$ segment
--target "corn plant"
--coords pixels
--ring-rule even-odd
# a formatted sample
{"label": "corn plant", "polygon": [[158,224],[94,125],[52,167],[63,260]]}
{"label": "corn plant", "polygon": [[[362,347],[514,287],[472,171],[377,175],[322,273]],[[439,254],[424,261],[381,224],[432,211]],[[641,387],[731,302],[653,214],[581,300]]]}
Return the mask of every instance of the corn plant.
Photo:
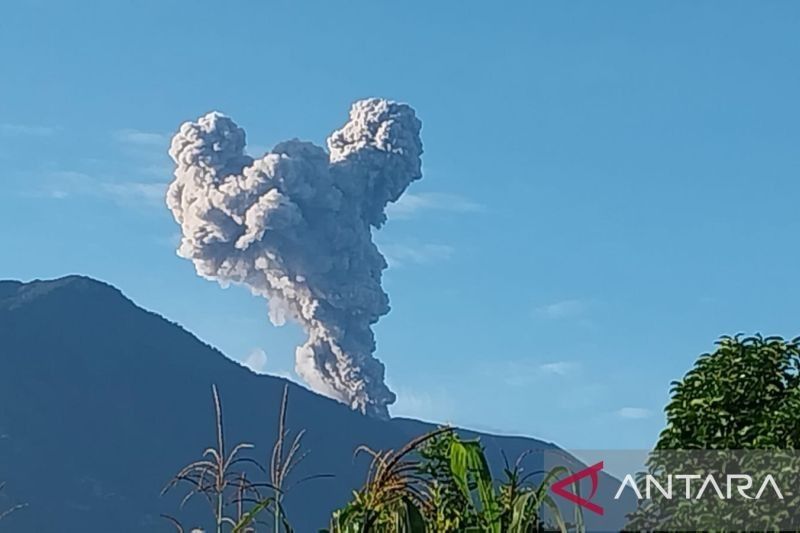
{"label": "corn plant", "polygon": [[292,485],[287,485],[287,480],[292,472],[307,456],[310,452],[302,450],[302,439],[306,430],[301,430],[292,437],[286,423],[288,408],[289,389],[287,384],[284,388],[278,419],[278,429],[276,438],[269,461],[269,483],[263,485],[273,492],[273,497],[268,500],[254,501],[254,506],[249,512],[244,514],[238,526],[234,529],[232,533],[246,533],[249,526],[253,523],[261,512],[267,512],[273,515],[273,532],[277,533],[281,531],[288,533],[292,531],[283,506],[283,500],[286,494],[295,486],[310,480],[331,477],[326,474],[318,474],[302,478]]}
{"label": "corn plant", "polygon": [[427,442],[449,429],[444,428],[412,440],[398,451],[390,450],[381,453],[364,446],[359,447],[355,453],[366,453],[372,457],[364,487],[360,491],[354,492],[354,499],[344,508],[334,514],[331,524],[330,533],[364,533],[369,532],[424,533],[426,529],[424,516],[429,510],[429,480],[422,474],[417,451]]}
{"label": "corn plant", "polygon": [[[285,385],[278,420],[277,436],[265,469],[250,457],[243,457],[239,454],[254,447],[247,442],[234,446],[228,453],[225,441],[221,401],[216,387],[212,388],[216,421],[216,447],[206,449],[201,460],[191,463],[185,467],[172,479],[163,492],[180,483],[187,484],[191,487],[180,506],[196,495],[203,495],[211,505],[217,533],[222,533],[223,529],[232,533],[255,533],[257,524],[272,528],[273,533],[291,533],[292,529],[283,507],[283,498],[295,486],[310,480],[331,477],[325,474],[318,474],[302,478],[292,485],[287,484],[291,473],[309,453],[302,450],[302,441],[305,431],[301,430],[293,436],[286,423],[288,408],[289,388]],[[241,468],[246,464],[253,466],[259,472],[268,477],[266,482],[252,481]],[[178,533],[184,533],[184,528],[178,520],[168,515],[161,515],[175,527]],[[258,520],[262,514],[272,515],[271,525]],[[232,517],[227,514],[233,506],[234,510]],[[264,493],[272,494],[265,498]]]}
{"label": "corn plant", "polygon": [[[565,467],[558,467],[548,472],[533,472],[523,475],[522,464],[525,453],[512,465],[505,461],[505,480],[499,484],[493,479],[483,449],[478,440],[462,440],[450,428],[444,428],[412,441],[398,452],[369,452],[373,458],[366,483],[349,504],[333,516],[330,532],[335,533],[425,533],[429,532],[526,533],[545,531],[547,526],[542,516],[543,509],[549,510],[559,532],[566,533],[570,527],[563,519],[557,506],[548,493],[550,485],[561,476],[569,473]],[[575,531],[583,531],[582,515],[577,509],[574,526]],[[543,475],[542,481],[537,485],[530,482],[532,476]]]}
{"label": "corn plant", "polygon": [[[221,403],[216,386],[212,386],[215,414],[216,446],[207,448],[203,454],[203,458],[191,463],[178,472],[162,491],[162,495],[179,484],[188,484],[190,489],[181,502],[181,508],[192,498],[198,495],[203,496],[211,506],[216,533],[222,533],[225,527],[237,533],[251,533],[255,508],[259,512],[275,503],[274,498],[263,498],[259,491],[260,485],[251,482],[238,466],[245,462],[258,466],[254,460],[239,455],[241,451],[253,448],[251,443],[238,443],[229,452],[226,446]],[[168,520],[182,533],[183,528],[178,520],[168,515],[162,515]],[[253,508],[246,512],[242,504],[246,502],[256,502]],[[228,510],[231,506],[235,507],[236,514],[229,517]]]}
{"label": "corn plant", "polygon": [[[548,508],[559,531],[566,533],[568,526],[562,517],[559,509],[548,493],[550,485],[561,476],[569,473],[565,467],[556,467],[548,472],[539,471],[523,475],[522,463],[527,453],[520,455],[512,467],[504,455],[505,466],[504,470],[505,478],[499,485],[493,480],[484,451],[478,440],[461,440],[452,432],[448,434],[449,445],[450,475],[468,507],[460,513],[473,518],[461,527],[465,531],[477,531],[495,533],[525,533],[544,530],[546,525],[541,512]],[[534,475],[544,475],[543,479],[538,486],[528,482]],[[583,521],[579,517],[578,524]]]}
{"label": "corn plant", "polygon": [[305,431],[301,430],[295,436],[287,450],[285,444],[291,435],[286,426],[286,419],[288,404],[288,383],[284,388],[279,415],[278,432],[270,460],[270,480],[274,490],[274,498],[276,505],[274,516],[274,531],[278,532],[280,527],[284,522],[284,516],[282,504],[286,488],[285,483],[292,470],[307,456],[307,452],[301,452],[301,442]]}
{"label": "corn plant", "polygon": [[[376,451],[364,446],[358,448],[355,454],[365,453],[371,457],[364,486],[353,494],[353,501],[333,515],[328,533],[532,533],[547,530],[542,510],[549,509],[558,531],[566,533],[572,525],[576,531],[583,531],[582,515],[577,507],[574,524],[566,524],[548,492],[551,484],[561,476],[570,474],[566,468],[558,467],[548,472],[522,473],[523,453],[512,466],[505,457],[504,481],[495,482],[479,440],[463,440],[450,428],[445,427],[414,439],[398,450]],[[216,387],[212,388],[215,412],[216,446],[205,450],[203,458],[184,467],[165,488],[164,492],[179,484],[188,484],[190,488],[180,505],[197,495],[204,496],[211,506],[217,533],[255,533],[259,515],[264,512],[273,516],[271,528],[274,533],[292,533],[282,505],[288,489],[287,480],[294,469],[308,454],[301,449],[303,430],[294,435],[287,429],[288,385],[284,390],[278,421],[278,433],[266,469],[241,453],[253,447],[247,443],[238,444],[228,451],[225,440],[221,402]],[[268,482],[258,483],[250,480],[243,469],[244,463],[249,463],[268,476]],[[177,519],[163,515],[181,533],[185,530]],[[531,477],[539,473],[544,477],[538,485],[531,483]],[[298,483],[327,475],[316,475],[301,479]],[[261,491],[268,491],[272,496],[263,497]]]}
{"label": "corn plant", "polygon": [[[581,508],[576,505],[574,509],[574,521],[571,525],[565,522],[555,501],[549,496],[548,492],[552,484],[562,476],[568,476],[572,473],[567,467],[559,466],[553,468],[548,471],[535,471],[523,475],[522,461],[531,452],[525,452],[518,457],[512,467],[507,458],[503,453],[505,478],[499,489],[499,500],[502,512],[503,531],[516,532],[541,531],[546,530],[547,525],[540,513],[543,508],[550,510],[557,529],[563,532],[571,528],[578,533],[585,530]],[[537,485],[530,484],[529,480],[535,475],[543,475],[542,481]],[[575,485],[574,490],[576,494],[580,494],[579,486]]]}

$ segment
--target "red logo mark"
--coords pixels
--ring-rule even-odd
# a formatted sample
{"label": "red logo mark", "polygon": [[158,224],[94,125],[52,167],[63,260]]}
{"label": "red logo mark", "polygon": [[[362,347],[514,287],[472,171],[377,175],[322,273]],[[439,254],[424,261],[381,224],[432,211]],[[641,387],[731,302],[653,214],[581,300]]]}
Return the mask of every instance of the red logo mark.
{"label": "red logo mark", "polygon": [[[598,472],[602,470],[604,465],[603,460],[553,484],[550,489],[556,494],[579,506],[583,507],[599,515],[604,515],[604,509],[600,506],[590,501],[595,495],[597,491],[599,481]],[[586,499],[573,492],[568,491],[565,487],[579,481],[586,477],[590,477],[592,487],[590,495]]]}

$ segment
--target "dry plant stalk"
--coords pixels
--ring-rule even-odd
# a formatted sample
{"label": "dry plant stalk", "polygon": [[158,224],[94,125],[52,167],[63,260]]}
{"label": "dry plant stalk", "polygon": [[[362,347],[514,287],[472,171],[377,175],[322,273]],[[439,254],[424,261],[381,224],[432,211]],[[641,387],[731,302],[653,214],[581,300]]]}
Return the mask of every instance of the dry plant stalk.
{"label": "dry plant stalk", "polygon": [[[199,494],[205,497],[211,507],[214,516],[217,533],[222,533],[223,524],[237,528],[237,521],[225,515],[225,509],[231,503],[236,503],[241,516],[240,502],[244,500],[247,494],[253,494],[260,499],[257,487],[248,481],[244,475],[237,472],[232,468],[236,465],[245,462],[256,464],[250,459],[236,456],[243,450],[253,448],[252,443],[239,443],[228,453],[226,452],[222,408],[217,388],[214,384],[212,388],[216,419],[216,447],[209,447],[203,453],[203,459],[191,463],[178,472],[162,491],[162,495],[179,483],[187,483],[192,487],[181,502],[181,508],[193,497]],[[183,529],[178,521],[171,517],[165,516],[181,533]],[[235,498],[229,501],[226,496],[231,489],[235,492]]]}
{"label": "dry plant stalk", "polygon": [[[409,460],[408,456],[416,451],[426,442],[441,434],[453,430],[445,427],[418,437],[409,442],[397,451],[389,450],[382,452],[375,451],[366,446],[360,446],[355,453],[366,453],[372,457],[365,485],[361,491],[367,508],[375,510],[389,506],[407,497],[421,509],[430,509],[429,493],[430,494],[429,480],[419,474],[419,460]],[[377,517],[376,513],[365,522],[365,527],[369,528]]]}
{"label": "dry plant stalk", "polygon": [[290,436],[290,432],[286,427],[286,420],[288,409],[288,401],[289,385],[285,384],[281,402],[278,423],[278,431],[270,460],[270,479],[274,492],[274,498],[276,505],[274,516],[274,531],[278,533],[281,523],[288,529],[283,511],[282,504],[283,497],[286,492],[285,484],[286,480],[293,469],[304,460],[309,452],[304,452],[299,455],[301,448],[301,442],[306,430],[299,431],[284,455],[285,445]]}

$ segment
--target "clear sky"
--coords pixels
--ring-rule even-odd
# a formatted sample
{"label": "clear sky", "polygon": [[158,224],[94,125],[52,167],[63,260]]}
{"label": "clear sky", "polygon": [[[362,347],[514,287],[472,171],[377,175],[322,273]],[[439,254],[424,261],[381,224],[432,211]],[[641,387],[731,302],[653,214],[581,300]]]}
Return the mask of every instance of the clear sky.
{"label": "clear sky", "polygon": [[272,327],[264,303],[241,288],[224,289],[195,275],[192,264],[174,255],[178,229],[161,199],[171,173],[166,143],[179,124],[214,109],[227,113],[246,129],[253,154],[294,136],[320,143],[344,121],[351,101],[376,95],[410,103],[423,121],[424,175],[375,238],[392,264],[383,279],[394,309],[377,325],[378,352],[398,397],[394,414],[544,438],[572,448],[634,448],[652,445],[661,428],[670,385],[723,333],[800,334],[797,236],[800,231],[800,3],[791,1],[467,2],[118,0],[73,2],[8,0],[0,12],[0,278],[34,279],[81,273],[113,283],[141,305],[172,319],[235,359],[250,360],[268,372],[290,374],[295,346],[305,337],[296,326]]}

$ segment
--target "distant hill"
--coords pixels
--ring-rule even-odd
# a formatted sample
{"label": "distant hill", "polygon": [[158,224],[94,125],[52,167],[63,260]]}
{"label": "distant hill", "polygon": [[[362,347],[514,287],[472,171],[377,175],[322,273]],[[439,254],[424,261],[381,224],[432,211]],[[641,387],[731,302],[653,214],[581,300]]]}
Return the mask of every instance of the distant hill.
{"label": "distant hill", "polygon": [[[215,441],[210,387],[216,383],[221,393],[229,443],[247,441],[256,444],[255,456],[265,462],[275,437],[279,403],[286,379],[254,374],[159,315],[141,309],[112,286],[84,277],[73,276],[50,281],[0,281],[0,481],[8,483],[0,496],[0,512],[15,503],[26,502],[29,506],[0,522],[0,531],[44,533],[174,531],[158,514],[166,512],[180,517],[188,527],[202,524],[199,505],[178,511],[179,494],[158,496],[162,487],[180,467],[195,459]],[[365,460],[353,460],[354,449],[363,443],[375,449],[395,448],[434,427],[411,419],[378,420],[367,418],[331,400],[290,383],[289,427],[307,430],[303,446],[311,452],[298,471],[298,477],[314,473],[333,473],[333,478],[304,483],[288,495],[287,510],[298,532],[311,532],[326,526],[331,511],[345,503],[364,480]],[[552,444],[532,439],[481,435],[490,459],[499,461],[501,448],[511,458],[528,449],[553,448]],[[617,523],[619,517],[605,517],[605,524]]]}

